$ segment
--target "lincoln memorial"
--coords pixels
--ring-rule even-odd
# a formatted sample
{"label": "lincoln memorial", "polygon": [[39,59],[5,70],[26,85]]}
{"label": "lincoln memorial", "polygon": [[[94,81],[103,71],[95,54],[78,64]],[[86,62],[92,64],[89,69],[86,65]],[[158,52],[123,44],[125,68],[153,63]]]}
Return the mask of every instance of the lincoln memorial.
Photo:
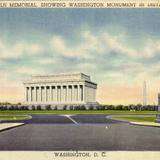
{"label": "lincoln memorial", "polygon": [[64,74],[44,75],[37,75],[31,76],[30,80],[24,82],[25,96],[25,104],[32,105],[49,105],[47,104],[54,105],[79,105],[96,104],[96,94],[97,84],[91,81],[90,76],[86,75],[82,73],[72,73],[66,74],[68,73],[62,73]]}

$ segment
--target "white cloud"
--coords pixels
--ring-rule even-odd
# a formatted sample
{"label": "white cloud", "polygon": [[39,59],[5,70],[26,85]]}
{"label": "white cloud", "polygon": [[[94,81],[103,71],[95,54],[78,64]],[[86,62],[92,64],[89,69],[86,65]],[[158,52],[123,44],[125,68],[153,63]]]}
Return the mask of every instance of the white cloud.
{"label": "white cloud", "polygon": [[26,66],[27,67],[21,67],[16,69],[16,71],[19,75],[20,74],[32,75],[37,74],[42,74],[46,72],[44,71],[40,68],[38,68]]}
{"label": "white cloud", "polygon": [[41,59],[37,61],[39,62],[37,63],[46,65],[49,64],[54,64],[55,62],[56,61],[52,58],[41,58]]}
{"label": "white cloud", "polygon": [[92,54],[93,52],[97,52],[101,51],[101,45],[98,40],[97,37],[92,34],[88,31],[85,31],[79,35],[82,39],[78,44],[71,46],[68,45],[66,40],[61,36],[53,36],[50,42],[51,48],[52,50],[61,55],[68,57],[75,57],[92,58]]}
{"label": "white cloud", "polygon": [[96,65],[91,63],[81,63],[76,66],[78,67],[76,68],[85,70],[90,69],[95,69],[96,67]]}
{"label": "white cloud", "polygon": [[138,49],[138,47],[134,45],[137,43],[127,44],[128,38],[126,33],[122,33],[115,35],[106,31],[98,31],[95,33],[93,33],[87,30],[84,31],[79,33],[80,41],[76,43],[78,44],[72,46],[68,45],[67,41],[71,41],[68,39],[66,40],[65,38],[60,35],[55,36],[54,35],[50,41],[50,43],[52,50],[61,55],[68,57],[76,57],[91,58],[100,54],[107,54],[111,52],[112,51],[114,51],[120,54],[127,55],[127,56],[140,58],[141,57],[149,57],[153,56],[158,52],[160,51],[160,40],[156,40],[148,38],[144,39],[142,45]]}
{"label": "white cloud", "polygon": [[126,45],[128,44],[124,44],[124,38],[126,39],[125,35],[119,34],[121,35],[112,35],[108,33],[103,33],[103,35],[101,35],[101,37],[103,41],[106,46],[106,48],[108,52],[113,51],[115,51],[121,54],[126,54],[130,56],[134,56],[137,55],[137,51],[132,48],[128,46]]}
{"label": "white cloud", "polygon": [[38,44],[30,44],[26,42],[18,42],[14,44],[11,46],[5,43],[1,40],[0,41],[0,58],[16,58],[24,54],[32,55],[40,53],[43,49],[42,46],[41,46]]}

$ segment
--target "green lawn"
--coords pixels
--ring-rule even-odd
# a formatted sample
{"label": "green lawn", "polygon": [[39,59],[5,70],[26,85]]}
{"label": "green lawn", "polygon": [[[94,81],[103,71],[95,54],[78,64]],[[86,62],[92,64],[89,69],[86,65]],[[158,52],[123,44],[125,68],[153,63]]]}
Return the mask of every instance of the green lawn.
{"label": "green lawn", "polygon": [[156,116],[112,116],[112,118],[125,120],[134,121],[148,122],[155,122]]}
{"label": "green lawn", "polygon": [[12,120],[13,119],[18,119],[25,118],[29,118],[31,116],[23,115],[17,115],[13,114],[15,115],[11,114],[2,114],[4,115],[0,114],[0,120],[6,119],[4,120],[8,119]]}
{"label": "green lawn", "polygon": [[112,116],[112,117],[117,119],[118,118],[127,120],[142,121],[148,121],[153,122],[157,113],[156,111],[131,111],[113,110],[24,110],[6,110],[4,111],[0,111],[0,119],[13,119],[24,118],[28,118],[30,117],[26,115],[29,114],[133,114],[131,115],[140,114],[151,114],[151,116],[140,117],[134,116],[123,116],[125,115],[119,116]]}
{"label": "green lawn", "polygon": [[8,110],[4,111],[0,111],[0,114],[40,114],[38,113],[43,114],[157,114],[157,112],[155,111],[130,111],[114,110],[25,110],[27,111],[21,110]]}

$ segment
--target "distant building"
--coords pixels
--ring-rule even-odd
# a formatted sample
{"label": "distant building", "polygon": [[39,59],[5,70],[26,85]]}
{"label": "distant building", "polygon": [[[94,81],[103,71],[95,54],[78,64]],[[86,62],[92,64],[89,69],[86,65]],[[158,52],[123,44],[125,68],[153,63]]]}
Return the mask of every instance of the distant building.
{"label": "distant building", "polygon": [[29,81],[25,81],[24,83],[25,95],[25,104],[32,105],[44,105],[48,104],[55,105],[79,105],[96,104],[96,94],[97,84],[91,81],[90,76],[86,75],[82,73],[73,73],[67,74],[63,73],[65,74],[44,75],[39,75],[31,76],[31,78]]}

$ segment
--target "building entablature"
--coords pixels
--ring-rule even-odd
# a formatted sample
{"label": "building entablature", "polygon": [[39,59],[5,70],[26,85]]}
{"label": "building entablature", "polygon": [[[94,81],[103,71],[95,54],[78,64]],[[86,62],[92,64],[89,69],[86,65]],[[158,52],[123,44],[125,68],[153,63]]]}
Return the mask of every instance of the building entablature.
{"label": "building entablature", "polygon": [[47,75],[37,75],[31,76],[31,81],[36,82],[42,82],[40,81],[44,82],[47,81],[45,82],[50,81],[64,81],[62,80],[66,81],[70,81],[81,80],[86,80],[90,81],[90,76],[86,75],[82,73],[71,73],[67,74],[61,73],[62,74]]}

